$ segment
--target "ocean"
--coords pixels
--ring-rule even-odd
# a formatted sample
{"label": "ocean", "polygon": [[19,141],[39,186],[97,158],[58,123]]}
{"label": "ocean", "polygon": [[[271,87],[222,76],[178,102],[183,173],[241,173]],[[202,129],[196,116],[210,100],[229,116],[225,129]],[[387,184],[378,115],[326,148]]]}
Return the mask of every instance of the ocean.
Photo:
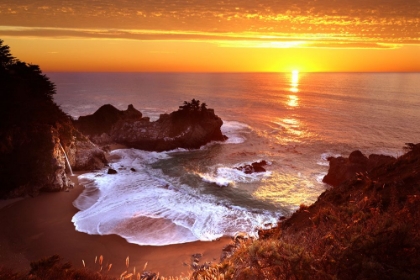
{"label": "ocean", "polygon": [[[194,98],[206,103],[224,122],[221,131],[230,138],[225,142],[211,143],[197,150],[180,149],[161,153],[129,149],[116,150],[112,152],[114,160],[109,164],[119,172],[115,175],[106,175],[106,169],[80,175],[79,180],[86,188],[73,204],[80,210],[72,219],[76,230],[90,234],[117,234],[134,244],[159,246],[200,240],[207,241],[244,232],[256,238],[258,229],[274,227],[281,216],[290,216],[301,204],[310,205],[329,186],[321,182],[323,177],[328,172],[328,156],[347,156],[354,150],[359,149],[365,154],[377,153],[398,156],[402,154],[404,143],[420,141],[420,73],[46,73],[57,86],[56,102],[67,113],[76,118],[81,115],[91,114],[104,104],[111,104],[120,109],[125,109],[131,104],[152,120],[158,119],[159,115],[177,110],[179,105]],[[265,173],[246,174],[234,168],[241,165],[265,159],[269,164]]]}

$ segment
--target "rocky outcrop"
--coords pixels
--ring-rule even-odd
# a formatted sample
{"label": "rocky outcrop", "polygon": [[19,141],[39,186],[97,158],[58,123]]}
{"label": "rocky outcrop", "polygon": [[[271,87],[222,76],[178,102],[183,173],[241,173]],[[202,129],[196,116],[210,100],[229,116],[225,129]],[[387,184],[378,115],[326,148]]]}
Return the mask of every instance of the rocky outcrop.
{"label": "rocky outcrop", "polygon": [[362,174],[369,173],[375,168],[377,168],[383,165],[391,163],[396,160],[395,158],[390,156],[373,154],[368,157],[364,155],[358,150],[351,152],[348,158],[341,157],[332,157],[328,158],[329,164],[329,169],[327,174],[322,181],[332,186],[337,186],[341,184],[346,181],[354,179],[358,174]]}
{"label": "rocky outcrop", "polygon": [[104,152],[88,140],[87,138],[80,134],[71,141],[66,138],[64,142],[63,132],[56,128],[50,125],[43,125],[37,124],[24,127],[18,127],[8,131],[3,131],[0,140],[0,178],[2,179],[3,185],[0,191],[0,197],[16,197],[28,195],[34,196],[43,191],[51,192],[64,190],[73,186],[71,179],[70,181],[71,170],[93,170],[103,168],[107,163]]}
{"label": "rocky outcrop", "polygon": [[72,156],[70,161],[74,171],[83,170],[97,170],[102,168],[107,165],[107,161],[105,156],[105,152],[86,138],[82,139],[76,141],[73,147],[69,149]]}
{"label": "rocky outcrop", "polygon": [[129,105],[126,111],[121,111],[109,104],[107,104],[100,107],[96,112],[91,115],[81,116],[76,120],[74,122],[75,127],[84,134],[92,136],[96,136],[101,135],[104,133],[109,133],[113,125],[115,125],[118,121],[123,120],[140,120],[142,117],[142,113],[135,109],[133,105]]}
{"label": "rocky outcrop", "polygon": [[[194,149],[213,141],[223,141],[228,138],[222,134],[221,129],[223,122],[215,113],[213,109],[209,109],[204,105],[199,106],[200,102],[193,99],[191,103],[187,102],[177,111],[167,114],[162,114],[157,121],[150,122],[149,118],[142,118],[140,113],[130,105],[128,109],[119,113],[110,107],[112,105],[106,105],[106,110],[102,109],[104,106],[93,115],[80,118],[75,124],[85,133],[91,136],[91,140],[99,144],[103,144],[113,142],[125,145],[125,146],[144,150],[155,151],[163,151],[179,148]],[[96,128],[103,119],[111,119],[101,115],[107,112],[111,112],[112,116],[112,121],[107,121],[107,125],[103,125],[100,130]]]}
{"label": "rocky outcrop", "polygon": [[69,178],[68,178],[67,174],[71,175],[71,167],[67,162],[66,158],[67,156],[59,138],[56,130],[52,128],[52,140],[54,144],[52,152],[52,163],[53,167],[52,168],[53,172],[47,177],[49,182],[43,185],[42,189],[46,191],[59,191],[65,188],[72,187],[73,185]]}
{"label": "rocky outcrop", "polygon": [[227,138],[222,134],[220,129],[223,123],[219,117],[215,115],[213,109],[206,109],[206,111],[188,112],[177,111],[170,114],[163,114],[156,122],[144,121],[126,121],[120,122],[111,130],[111,137],[115,142],[139,149],[155,151],[161,151],[170,150],[178,148],[194,149],[213,141],[223,141]]}
{"label": "rocky outcrop", "polygon": [[266,170],[263,166],[267,165],[267,163],[265,160],[261,160],[261,161],[250,163],[252,164],[245,164],[238,167],[235,167],[236,169],[241,171],[245,173],[245,174],[249,174],[256,173],[265,172]]}
{"label": "rocky outcrop", "polygon": [[100,149],[86,138],[81,135],[81,139],[75,138],[68,145],[61,143],[59,131],[51,127],[51,138],[53,143],[53,147],[51,153],[47,153],[45,156],[51,156],[51,172],[45,176],[45,181],[40,184],[40,191],[60,191],[74,186],[69,177],[73,171],[84,170],[95,170],[103,168],[107,163],[104,151]]}
{"label": "rocky outcrop", "polygon": [[73,185],[66,174],[66,169],[70,168],[66,164],[65,154],[59,137],[59,133],[57,129],[49,125],[41,124],[23,126],[21,127],[16,127],[12,130],[4,131],[0,138],[2,149],[0,152],[0,176],[2,183],[0,194],[1,197],[15,197],[28,195],[35,196],[41,191],[57,191]]}

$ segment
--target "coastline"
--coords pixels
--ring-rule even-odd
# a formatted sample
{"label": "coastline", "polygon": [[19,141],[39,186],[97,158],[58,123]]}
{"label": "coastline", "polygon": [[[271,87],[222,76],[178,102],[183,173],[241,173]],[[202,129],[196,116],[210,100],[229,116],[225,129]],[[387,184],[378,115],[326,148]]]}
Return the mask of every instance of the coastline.
{"label": "coastline", "polygon": [[68,192],[63,191],[56,193],[42,193],[37,197],[18,200],[8,204],[0,209],[0,264],[20,272],[29,271],[31,262],[57,254],[61,256],[64,260],[72,263],[74,267],[83,268],[82,259],[87,267],[94,271],[100,268],[95,262],[95,257],[104,256],[104,267],[112,262],[112,267],[108,275],[117,276],[127,270],[126,263],[126,257],[130,259],[129,271],[136,267],[136,271],[141,271],[147,261],[146,270],[156,272],[165,277],[172,276],[187,275],[194,270],[190,267],[193,254],[202,254],[199,265],[208,262],[218,262],[223,248],[231,242],[231,238],[226,237],[214,242],[195,242],[165,246],[141,246],[129,243],[124,239],[116,235],[90,235],[76,231],[71,220],[72,216],[78,211],[72,203],[84,189],[77,181],[78,173],[71,178],[76,182],[75,187]]}

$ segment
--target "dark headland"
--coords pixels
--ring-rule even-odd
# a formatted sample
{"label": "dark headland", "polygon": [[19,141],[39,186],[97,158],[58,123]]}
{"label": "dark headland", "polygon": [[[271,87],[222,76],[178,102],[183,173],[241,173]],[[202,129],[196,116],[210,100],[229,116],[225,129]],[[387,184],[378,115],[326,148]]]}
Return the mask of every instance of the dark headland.
{"label": "dark headland", "polygon": [[[104,255],[103,272],[110,275],[118,275],[127,269],[125,261],[128,255],[131,260],[131,270],[136,266],[139,270],[147,262],[147,270],[158,271],[164,275],[186,275],[193,263],[192,255],[201,255],[199,262],[212,262],[218,258],[223,247],[230,241],[226,238],[213,242],[198,242],[162,247],[140,246],[128,243],[118,236],[93,236],[77,232],[70,220],[77,210],[72,203],[83,190],[83,186],[79,185],[76,176],[84,172],[106,168],[108,164],[109,150],[115,147],[131,147],[159,151],[181,148],[197,148],[212,141],[223,141],[227,138],[221,133],[222,120],[206,104],[194,99],[190,102],[185,102],[172,114],[164,114],[155,122],[151,122],[131,105],[125,110],[119,110],[111,105],[104,105],[93,114],[74,120],[62,111],[54,102],[55,86],[42,72],[38,66],[22,62],[11,55],[8,47],[0,41],[0,91],[2,98],[0,105],[0,199],[0,235],[0,279],[74,279],[60,274],[70,267],[69,261],[77,268],[82,268],[82,259],[87,268],[93,270],[99,269],[98,261],[93,263],[95,256]],[[77,279],[88,279],[88,274],[83,274]],[[64,257],[62,264],[57,262],[61,259],[54,254]],[[13,268],[17,273],[8,271],[7,267]],[[15,198],[32,197],[22,200]],[[36,264],[29,264],[41,260]]]}
{"label": "dark headland", "polygon": [[[0,105],[0,196],[5,197],[34,197],[17,201],[5,200],[4,207],[0,209],[0,279],[119,279],[122,272],[127,279],[158,279],[157,271],[165,276],[185,274],[179,279],[420,279],[420,144],[405,144],[406,153],[398,158],[380,155],[365,156],[361,151],[353,151],[348,157],[329,158],[330,168],[324,179],[331,187],[322,193],[313,205],[303,205],[292,215],[281,220],[277,228],[259,231],[259,240],[252,240],[240,235],[234,242],[227,238],[214,242],[201,242],[161,247],[139,246],[130,244],[117,236],[93,236],[75,231],[70,219],[77,210],[71,203],[83,189],[71,172],[79,173],[107,167],[108,150],[116,144],[146,150],[163,151],[180,147],[190,149],[199,147],[211,141],[223,141],[226,137],[219,131],[223,122],[206,104],[194,99],[185,103],[171,114],[164,114],[154,123],[132,106],[122,111],[106,104],[93,114],[73,120],[54,103],[55,86],[36,65],[31,65],[14,58],[0,39],[0,91],[2,98]],[[244,170],[260,167],[244,166]]]}

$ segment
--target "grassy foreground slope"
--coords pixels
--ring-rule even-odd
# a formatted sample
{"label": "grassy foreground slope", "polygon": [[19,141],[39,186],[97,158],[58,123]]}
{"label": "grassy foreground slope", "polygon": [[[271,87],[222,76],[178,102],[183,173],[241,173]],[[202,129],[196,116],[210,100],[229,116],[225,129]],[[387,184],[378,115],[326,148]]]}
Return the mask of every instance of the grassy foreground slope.
{"label": "grassy foreground slope", "polygon": [[261,231],[259,240],[241,243],[233,255],[212,268],[194,273],[192,279],[420,279],[420,145],[409,145],[409,152],[388,164],[380,165],[366,174],[355,174],[354,178],[324,192],[312,206],[303,206],[277,228],[269,231]]}

